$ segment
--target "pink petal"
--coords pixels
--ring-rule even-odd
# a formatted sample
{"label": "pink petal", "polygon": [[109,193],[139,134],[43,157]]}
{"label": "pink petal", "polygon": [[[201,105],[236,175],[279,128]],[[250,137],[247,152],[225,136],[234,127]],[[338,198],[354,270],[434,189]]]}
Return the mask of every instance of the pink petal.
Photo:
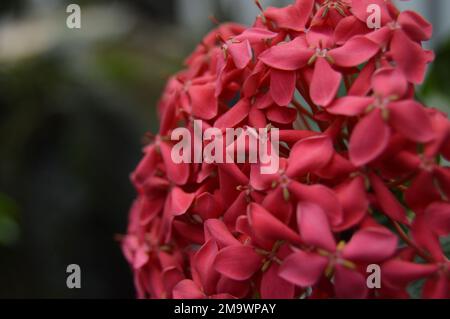
{"label": "pink petal", "polygon": [[247,204],[247,196],[245,192],[240,192],[238,196],[228,208],[224,214],[224,218],[223,219],[226,224],[230,227],[234,227],[236,221],[239,216],[244,215],[245,215],[246,211]]}
{"label": "pink petal", "polygon": [[299,235],[275,217],[263,207],[255,203],[251,203],[249,206],[249,216],[250,224],[256,236],[264,240],[285,240],[294,243],[299,243],[300,239]]}
{"label": "pink petal", "polygon": [[236,245],[241,245],[241,243],[233,236],[228,228],[224,223],[224,222],[218,219],[209,219],[204,223],[205,233],[206,238],[204,239],[207,241],[212,238],[217,244],[221,248]]}
{"label": "pink petal", "polygon": [[432,230],[436,233],[441,236],[445,236],[450,234],[450,204],[445,202],[436,202],[427,207],[425,212],[427,220],[427,222]]}
{"label": "pink petal", "polygon": [[263,199],[262,206],[267,208],[276,218],[286,224],[291,220],[293,210],[293,206],[290,201],[286,201],[283,197],[283,189],[280,187],[278,187],[273,190],[269,191],[267,195]]}
{"label": "pink petal", "polygon": [[336,265],[334,280],[336,295],[338,298],[347,299],[363,299],[367,297],[368,291],[366,279],[363,275],[356,271],[348,268],[342,265]]}
{"label": "pink petal", "polygon": [[376,109],[362,119],[360,121],[354,129],[350,139],[349,153],[352,163],[357,166],[362,166],[367,164],[377,158],[387,147],[391,133],[389,128],[384,121],[381,115],[380,109]]}
{"label": "pink petal", "polygon": [[241,42],[235,42],[229,43],[227,47],[235,65],[238,69],[242,69],[246,67],[252,59],[253,53],[252,54],[252,49],[248,40],[245,40]]}
{"label": "pink petal", "polygon": [[375,63],[373,59],[372,59],[364,66],[356,79],[353,84],[348,93],[349,96],[364,96],[368,94],[371,89],[371,81],[373,74],[375,71]]}
{"label": "pink petal", "polygon": [[274,262],[269,268],[263,275],[262,277],[260,290],[262,299],[293,299],[295,291],[295,286],[291,283],[283,279],[278,273],[280,267]]}
{"label": "pink petal", "polygon": [[236,297],[230,294],[214,294],[216,295],[211,295],[210,298],[211,299],[228,300],[229,299],[237,299]]}
{"label": "pink petal", "polygon": [[306,34],[306,39],[309,46],[315,48],[323,48],[327,49],[335,46],[334,37],[334,31],[332,27],[323,23],[322,25],[312,25],[309,30]]}
{"label": "pink petal", "polygon": [[178,185],[184,185],[188,181],[190,172],[190,167],[188,163],[180,163],[178,164],[173,161],[171,155],[171,151],[172,147],[168,144],[163,142],[164,143],[160,143],[160,149],[163,160],[166,167],[166,172],[168,179]]}
{"label": "pink petal", "polygon": [[332,104],[326,107],[326,111],[332,114],[342,115],[349,116],[356,116],[364,113],[367,108],[374,102],[374,98],[370,97],[348,96],[336,99]]}
{"label": "pink petal", "polygon": [[355,233],[350,241],[345,247],[342,254],[344,258],[358,262],[377,263],[385,260],[392,256],[395,252],[397,248],[397,237],[387,229],[378,227],[376,228],[367,228],[360,230],[356,233]]}
{"label": "pink petal", "polygon": [[192,111],[192,115],[201,119],[208,120],[212,119],[217,115],[218,109],[218,103],[217,99],[215,95],[215,84],[211,83],[208,83],[203,85],[192,85],[189,89],[189,94],[191,99]]}
{"label": "pink petal", "polygon": [[336,49],[334,49],[329,52],[329,56],[333,59],[335,64],[342,67],[348,67],[357,66],[367,61],[374,56],[378,52],[380,48],[377,44],[363,36],[356,36],[347,41],[343,46]]}
{"label": "pink petal", "polygon": [[432,24],[425,19],[419,14],[413,11],[408,10],[400,13],[398,17],[397,21],[401,26],[404,32],[407,33],[410,38],[417,42],[426,41],[430,39],[433,32],[433,28]]}
{"label": "pink petal", "polygon": [[144,156],[132,174],[131,177],[133,184],[137,187],[141,187],[145,182],[148,177],[149,173],[154,171],[158,162],[158,154],[156,148],[156,144],[152,144],[151,146],[147,147],[144,151]]}
{"label": "pink petal", "polygon": [[201,291],[197,285],[191,280],[187,279],[181,281],[174,287],[173,292],[173,298],[176,299],[203,299],[206,297],[205,296]]}
{"label": "pink petal", "polygon": [[148,251],[147,247],[143,245],[137,250],[134,256],[133,265],[134,269],[139,269],[141,268],[148,262],[149,258]]}
{"label": "pink petal", "polygon": [[271,20],[276,23],[277,26],[282,29],[287,29],[297,31],[304,31],[305,26],[312,11],[314,4],[314,0],[302,0],[304,1],[299,1],[294,5],[289,5],[285,7],[281,8],[271,7],[267,8],[263,15],[267,18]]}
{"label": "pink petal", "polygon": [[302,239],[305,243],[331,252],[335,251],[336,245],[329,223],[327,216],[319,206],[309,202],[300,202],[297,206],[297,219],[299,231]]}
{"label": "pink petal", "polygon": [[334,230],[342,231],[350,228],[354,226],[360,222],[366,216],[368,212],[369,201],[367,197],[364,181],[364,179],[361,175],[352,179],[348,182],[340,186],[335,190],[340,202],[341,202],[343,209],[343,218],[342,223]]}
{"label": "pink petal", "polygon": [[317,134],[319,133],[306,130],[280,130],[279,135],[280,142],[281,141],[288,143],[286,144],[292,145],[301,140],[310,137],[319,135]]}
{"label": "pink petal", "polygon": [[255,107],[252,107],[249,113],[248,120],[248,125],[257,129],[261,128],[265,128],[267,125],[267,120],[265,115],[264,112]]}
{"label": "pink petal", "polygon": [[416,216],[416,217],[411,228],[411,235],[415,243],[421,248],[428,252],[435,260],[440,261],[445,261],[445,255],[441,246],[439,238],[436,233],[434,233],[427,222],[426,217],[422,214],[421,214]]}
{"label": "pink petal", "polygon": [[217,293],[220,294],[228,294],[234,296],[238,298],[245,298],[248,294],[250,286],[248,281],[236,281],[228,278],[224,276],[221,276],[217,285]]}
{"label": "pink petal", "polygon": [[340,20],[340,21],[336,27],[334,36],[337,44],[341,45],[348,41],[351,38],[357,35],[366,34],[369,30],[366,24],[362,22],[354,16],[352,15],[344,18]]}
{"label": "pink petal", "polygon": [[407,101],[394,102],[389,105],[389,123],[400,133],[407,138],[413,141],[423,143],[431,141],[435,136],[431,122],[425,109],[421,104],[413,100],[405,100]]}
{"label": "pink petal", "polygon": [[311,98],[316,105],[322,106],[326,106],[330,104],[335,97],[338,91],[341,81],[342,77],[341,73],[334,70],[324,58],[318,58],[315,64],[313,76],[311,83],[310,92]]}
{"label": "pink petal", "polygon": [[297,119],[298,111],[295,109],[291,107],[277,106],[273,106],[268,109],[266,114],[269,121],[281,124],[291,124]]}
{"label": "pink petal", "polygon": [[252,28],[246,29],[243,33],[239,35],[234,38],[236,41],[243,41],[247,40],[251,42],[252,43],[256,43],[275,38],[278,34],[274,32],[261,28],[254,27]]}
{"label": "pink petal", "polygon": [[214,269],[223,275],[231,279],[240,281],[249,279],[251,277],[257,272],[262,265],[262,257],[256,254],[253,248],[241,245],[242,246],[229,246],[219,251],[214,263]]}
{"label": "pink petal", "polygon": [[280,277],[300,287],[309,287],[315,285],[320,278],[328,264],[328,258],[313,253],[298,251],[286,258],[280,268],[279,273]]}
{"label": "pink petal", "polygon": [[323,185],[318,184],[314,185],[308,185],[300,184],[299,182],[291,181],[289,185],[289,191],[296,197],[298,201],[304,201],[311,202],[321,207],[328,217],[329,220],[332,227],[339,225],[342,221],[342,207],[335,193],[330,189]]}
{"label": "pink petal", "polygon": [[217,200],[215,196],[207,192],[205,192],[197,196],[193,210],[194,213],[199,215],[204,221],[211,218],[217,218],[222,215],[222,207],[221,203]]}
{"label": "pink petal", "polygon": [[387,68],[380,69],[375,72],[372,79],[372,85],[375,92],[376,93],[383,97],[395,97],[398,99],[404,96],[408,88],[408,84],[406,79],[402,72],[395,68],[388,67]]}
{"label": "pink petal", "polygon": [[178,268],[175,267],[165,268],[162,274],[162,283],[163,281],[165,291],[169,293],[169,297],[171,297],[172,292],[175,286],[185,278],[183,274]]}
{"label": "pink petal", "polygon": [[334,150],[331,139],[327,136],[319,136],[303,139],[295,144],[291,151],[289,163],[286,173],[289,177],[299,177],[307,173],[312,173],[328,164],[334,154]]}
{"label": "pink petal", "polygon": [[285,106],[289,104],[292,100],[295,90],[296,76],[295,72],[278,70],[276,69],[272,69],[270,75],[271,73],[270,86],[270,92],[271,96],[275,103],[281,106]]}
{"label": "pink petal", "polygon": [[216,257],[218,253],[218,248],[214,240],[209,240],[198,250],[194,257],[194,266],[198,274],[204,291],[207,295],[212,294],[215,290],[215,286],[219,278],[219,275],[216,271],[213,266]]}
{"label": "pink petal", "polygon": [[[185,222],[180,220],[173,220],[173,227],[177,234],[184,239],[194,244],[200,245],[204,243],[205,242],[203,230],[201,226],[196,224],[193,224],[189,222]],[[170,236],[167,236],[168,240],[170,241]]]}
{"label": "pink petal", "polygon": [[232,128],[236,126],[246,118],[250,110],[250,104],[248,99],[241,99],[232,107],[225,113],[218,118],[213,126],[221,129]]}
{"label": "pink petal", "polygon": [[397,259],[393,259],[388,261],[383,264],[381,269],[382,275],[382,282],[394,287],[403,287],[414,281],[431,275],[437,270],[437,266],[433,265],[419,264],[407,261]]}
{"label": "pink petal", "polygon": [[422,297],[428,299],[450,299],[450,281],[448,276],[442,275],[441,276],[430,278],[424,284]]}
{"label": "pink petal", "polygon": [[382,180],[376,174],[371,174],[370,177],[371,184],[373,188],[377,202],[380,206],[384,214],[394,220],[404,224],[409,224],[406,213],[404,207],[400,204],[396,198],[384,184]]}
{"label": "pink petal", "polygon": [[285,43],[272,47],[260,55],[259,58],[263,63],[273,68],[281,70],[290,71],[294,71],[299,69],[305,66],[313,54],[312,50],[304,46],[304,40],[298,37],[291,41],[292,42]]}
{"label": "pink petal", "polygon": [[420,45],[408,38],[408,37],[402,30],[397,30],[394,34],[391,43],[391,53],[400,70],[404,73],[409,82],[416,84],[421,84],[423,81],[425,76],[426,66],[430,59]]}
{"label": "pink petal", "polygon": [[174,187],[171,192],[171,202],[172,214],[175,216],[179,216],[185,214],[187,211],[191,206],[195,198],[195,193],[188,193],[184,192],[181,188],[177,187]]}
{"label": "pink petal", "polygon": [[412,208],[416,212],[423,212],[427,208],[430,203],[441,200],[440,192],[436,188],[434,178],[430,172],[426,171],[422,171],[412,182],[408,189],[405,192],[405,200],[408,206]]}

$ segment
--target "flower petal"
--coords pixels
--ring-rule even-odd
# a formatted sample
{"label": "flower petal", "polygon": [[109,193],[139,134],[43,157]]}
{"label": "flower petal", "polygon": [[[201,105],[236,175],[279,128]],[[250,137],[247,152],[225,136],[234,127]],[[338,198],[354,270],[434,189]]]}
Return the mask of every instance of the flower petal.
{"label": "flower petal", "polygon": [[174,287],[173,292],[173,298],[176,299],[204,299],[205,295],[201,292],[200,288],[191,280],[187,279],[181,281]]}
{"label": "flower petal", "polygon": [[367,228],[360,230],[356,233],[355,233],[350,241],[345,247],[342,253],[342,256],[347,259],[358,262],[377,263],[385,260],[393,255],[397,248],[397,237],[387,229],[380,227],[375,228]]}
{"label": "flower petal", "polygon": [[221,248],[229,246],[238,245],[242,244],[233,236],[228,228],[224,223],[224,222],[218,219],[209,219],[204,223],[205,235],[205,240],[207,241],[212,238],[217,244]]}
{"label": "flower petal", "polygon": [[280,268],[279,273],[280,277],[300,287],[309,287],[315,285],[320,278],[328,264],[328,258],[312,253],[299,251],[292,254],[284,260]]}
{"label": "flower petal", "polygon": [[404,224],[409,224],[405,210],[395,197],[390,191],[384,184],[382,180],[376,174],[371,174],[370,177],[371,184],[375,193],[378,205],[382,208],[383,213],[384,213],[389,217],[394,220]]}
{"label": "flower petal", "polygon": [[264,16],[272,21],[276,23],[279,28],[297,31],[304,31],[305,27],[313,8],[314,4],[314,0],[304,0],[300,1],[297,1],[296,4],[287,6],[282,8],[272,7],[267,8],[264,12]]}
{"label": "flower petal", "polygon": [[292,100],[294,94],[295,88],[296,76],[295,72],[272,69],[270,75],[271,73],[270,84],[270,92],[271,96],[275,103],[281,106],[285,106],[289,104]]}
{"label": "flower petal", "polygon": [[316,105],[322,106],[326,106],[330,104],[335,97],[338,91],[341,81],[342,77],[341,73],[334,70],[324,58],[318,58],[315,64],[313,76],[311,83],[310,92],[311,98]]}
{"label": "flower petal", "polygon": [[269,268],[263,275],[261,281],[260,291],[262,299],[293,299],[295,291],[295,286],[291,283],[280,277],[278,273],[280,267],[274,262]]}
{"label": "flower petal", "polygon": [[368,213],[369,200],[368,200],[364,183],[364,179],[362,176],[358,176],[345,183],[341,185],[337,188],[335,190],[340,202],[341,202],[343,209],[343,219],[341,223],[334,230],[340,231],[348,229],[354,226],[362,220]]}
{"label": "flower petal", "polygon": [[419,14],[411,10],[407,10],[400,13],[398,17],[397,21],[401,26],[403,31],[412,39],[417,42],[426,41],[430,39],[433,32],[433,28],[432,24],[425,19]]}
{"label": "flower petal", "polygon": [[304,41],[301,37],[298,37],[291,41],[292,42],[285,43],[272,47],[260,55],[259,58],[266,65],[276,69],[288,71],[294,71],[299,69],[305,66],[313,54],[314,52],[310,49],[305,46]]}
{"label": "flower petal", "polygon": [[242,246],[229,246],[219,251],[214,263],[214,269],[223,275],[231,279],[240,281],[247,280],[255,274],[262,265],[262,257],[256,254],[253,248],[241,245]]}
{"label": "flower petal", "polygon": [[348,96],[336,99],[332,104],[326,107],[326,111],[332,114],[350,116],[356,116],[364,113],[367,108],[374,102],[374,98],[370,97]]}
{"label": "flower petal", "polygon": [[328,164],[334,153],[333,145],[331,139],[327,136],[319,136],[303,139],[295,144],[291,151],[289,163],[286,173],[289,177],[300,177],[307,173],[312,173]]}
{"label": "flower petal", "polygon": [[238,69],[242,69],[246,67],[252,59],[253,53],[252,54],[252,49],[249,40],[245,40],[241,42],[233,42],[227,45],[228,52],[229,52],[232,58],[235,65]]}
{"label": "flower petal", "polygon": [[410,283],[419,279],[429,276],[435,272],[439,268],[435,265],[418,264],[411,262],[398,259],[393,259],[384,263],[381,268],[382,274],[382,282],[392,287],[404,287]]}
{"label": "flower petal", "polygon": [[209,240],[197,251],[195,255],[193,260],[193,264],[200,279],[202,286],[204,292],[208,295],[214,293],[217,282],[219,278],[219,274],[217,272],[213,267],[213,264],[218,253],[218,249],[217,245],[214,240]]}
{"label": "flower petal", "polygon": [[379,51],[380,47],[374,42],[370,40],[363,36],[355,36],[349,40],[341,47],[334,49],[329,52],[329,56],[333,59],[335,64],[342,67],[348,67],[357,66],[367,61],[375,55]]}
{"label": "flower petal", "polygon": [[389,105],[389,122],[397,131],[410,140],[421,143],[425,143],[431,141],[435,136],[431,122],[425,109],[421,104],[413,100],[408,100],[404,101],[394,102]]}
{"label": "flower petal", "polygon": [[354,270],[347,268],[342,265],[336,265],[334,280],[336,295],[338,298],[347,299],[363,299],[367,297],[368,291],[366,282],[366,278],[360,273]]}
{"label": "flower petal", "polygon": [[421,46],[415,42],[413,42],[402,30],[397,30],[394,34],[391,43],[391,53],[400,70],[404,73],[409,82],[416,84],[421,84],[424,80],[426,69],[426,65],[430,62],[427,54]]}
{"label": "flower petal", "polygon": [[201,119],[208,120],[212,119],[217,115],[218,111],[218,103],[217,99],[215,95],[215,84],[211,83],[200,85],[192,85],[189,89],[189,94],[191,99],[192,111],[192,115]]}
{"label": "flower petal", "polygon": [[326,215],[318,205],[308,202],[299,202],[297,206],[297,219],[299,231],[302,239],[305,243],[315,247],[324,249],[330,252],[335,252],[336,244]]}
{"label": "flower petal", "polygon": [[225,113],[218,118],[213,126],[221,129],[232,128],[236,126],[241,122],[247,117],[250,110],[250,104],[248,99],[241,99],[232,107]]}
{"label": "flower petal", "polygon": [[377,70],[374,74],[372,80],[372,85],[375,92],[381,96],[386,97],[394,97],[398,99],[404,96],[408,88],[408,84],[406,79],[402,72],[395,68],[388,67]]}
{"label": "flower petal", "polygon": [[305,185],[295,181],[291,181],[289,185],[289,191],[296,197],[298,201],[304,201],[311,202],[321,207],[328,217],[329,220],[332,227],[338,226],[342,221],[342,207],[336,195],[332,190],[327,187],[323,185],[318,184],[314,185]]}
{"label": "flower petal", "polygon": [[249,211],[249,216],[250,224],[254,232],[255,236],[261,239],[266,240],[285,240],[293,243],[297,243],[301,242],[300,236],[287,226],[275,217],[263,207],[260,205],[255,203],[251,203],[248,207]]}
{"label": "flower petal", "polygon": [[428,224],[433,231],[434,232],[441,236],[445,236],[450,234],[450,204],[445,202],[436,202],[429,205],[425,211]]}
{"label": "flower petal", "polygon": [[367,164],[377,158],[387,147],[391,133],[389,128],[384,121],[381,115],[381,111],[379,109],[375,109],[361,120],[354,129],[350,139],[349,153],[352,163],[357,166],[362,166]]}

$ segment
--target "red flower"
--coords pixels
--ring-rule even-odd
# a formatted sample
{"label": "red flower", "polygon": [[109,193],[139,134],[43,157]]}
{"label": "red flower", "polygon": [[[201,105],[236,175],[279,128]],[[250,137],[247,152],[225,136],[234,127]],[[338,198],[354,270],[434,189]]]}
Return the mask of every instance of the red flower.
{"label": "red flower", "polygon": [[[169,79],[158,106],[160,131],[144,149],[144,156],[131,177],[138,196],[131,208],[128,232],[122,239],[123,252],[132,269],[138,298],[409,298],[408,286],[422,279],[421,296],[428,298],[450,298],[450,265],[442,241],[450,232],[450,170],[443,164],[450,159],[450,122],[442,112],[426,107],[415,100],[415,85],[423,81],[427,65],[434,59],[433,53],[422,48],[422,42],[431,38],[432,26],[418,14],[410,11],[401,12],[388,0],[298,0],[284,8],[269,7],[265,9],[256,1],[261,13],[251,27],[225,23],[209,33],[186,61],[186,68]],[[198,160],[191,163],[176,163],[170,156],[177,142],[170,139],[173,131],[181,126],[195,133],[194,122],[200,120],[203,130],[211,129],[222,134],[231,128],[243,129],[222,147],[231,153],[244,152],[246,160],[257,147],[241,143],[248,141],[247,133],[260,140],[258,129],[279,130],[279,169],[272,174],[262,174],[264,163],[248,161],[244,163],[209,163]],[[367,265],[381,265],[381,289],[369,289],[366,283]],[[372,3],[381,8],[380,29],[372,30],[367,24]],[[193,141],[208,147],[212,141],[197,139]]]}
{"label": "red flower", "polygon": [[358,268],[358,263],[367,264],[377,263],[387,259],[395,253],[397,242],[396,237],[386,229],[379,227],[370,227],[357,231],[348,243],[340,242],[337,246],[330,228],[327,217],[320,207],[312,203],[304,202],[298,204],[297,216],[299,231],[303,241],[308,247],[308,251],[300,250],[295,252],[285,260],[280,270],[280,276],[290,282],[303,287],[314,286],[323,275],[330,277],[334,275],[334,281],[336,296],[340,298],[362,298],[367,296],[368,291],[365,278]]}

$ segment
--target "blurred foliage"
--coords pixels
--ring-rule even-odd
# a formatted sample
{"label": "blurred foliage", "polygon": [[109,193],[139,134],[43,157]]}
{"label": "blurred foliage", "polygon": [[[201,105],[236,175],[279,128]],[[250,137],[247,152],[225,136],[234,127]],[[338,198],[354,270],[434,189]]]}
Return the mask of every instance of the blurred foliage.
{"label": "blurred foliage", "polygon": [[17,219],[18,217],[18,209],[16,203],[10,198],[5,195],[0,193],[0,245],[6,246],[10,246],[14,244],[18,240],[19,236],[19,228]]}
{"label": "blurred foliage", "polygon": [[429,73],[427,79],[420,92],[420,96],[428,105],[439,108],[442,112],[450,113],[450,78],[448,73],[450,69],[450,39],[436,50],[436,60],[431,64]]}
{"label": "blurred foliage", "polygon": [[[147,17],[155,15],[165,19],[158,11],[148,15],[139,11],[140,3],[131,6],[133,26],[124,33],[118,32],[108,36],[98,35],[71,38],[71,32],[43,52],[14,60],[0,61],[0,297],[37,297],[134,298],[133,278],[114,235],[126,232],[128,209],[135,195],[128,176],[141,158],[141,139],[145,132],[157,128],[155,107],[168,76],[180,68],[182,58],[193,46],[174,37],[174,29],[166,24],[155,26],[155,22]],[[66,266],[73,263],[79,264],[82,272],[82,289],[69,290],[66,286]]]}

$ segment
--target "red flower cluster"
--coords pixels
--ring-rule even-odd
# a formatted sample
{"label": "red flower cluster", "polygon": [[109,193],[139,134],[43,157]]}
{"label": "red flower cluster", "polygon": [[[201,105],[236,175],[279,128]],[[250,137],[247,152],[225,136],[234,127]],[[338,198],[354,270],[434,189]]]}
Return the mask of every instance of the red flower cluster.
{"label": "red flower cluster", "polygon": [[[442,237],[450,235],[450,171],[442,163],[450,158],[450,123],[445,114],[424,106],[414,99],[414,85],[422,83],[427,66],[434,58],[433,53],[423,49],[421,43],[431,38],[432,26],[414,11],[401,12],[388,0],[298,0],[288,7],[262,9],[253,26],[248,28],[233,24],[225,24],[208,34],[186,62],[186,69],[170,78],[159,105],[160,132],[144,150],[145,156],[131,177],[139,195],[131,208],[129,230],[122,243],[124,254],[132,266],[139,298],[380,298],[409,297],[406,288],[415,281],[423,279],[422,297],[431,298],[450,298],[450,263],[442,248]],[[240,164],[174,163],[171,158],[171,130],[181,126],[193,130],[193,120],[202,120],[204,128],[215,127],[222,130],[239,127],[278,128],[280,137],[280,170],[274,175],[261,175],[259,164]],[[369,289],[366,283],[367,265],[378,264],[381,268],[381,289]],[[381,9],[381,28],[374,30],[367,26],[368,4],[377,4]]]}

